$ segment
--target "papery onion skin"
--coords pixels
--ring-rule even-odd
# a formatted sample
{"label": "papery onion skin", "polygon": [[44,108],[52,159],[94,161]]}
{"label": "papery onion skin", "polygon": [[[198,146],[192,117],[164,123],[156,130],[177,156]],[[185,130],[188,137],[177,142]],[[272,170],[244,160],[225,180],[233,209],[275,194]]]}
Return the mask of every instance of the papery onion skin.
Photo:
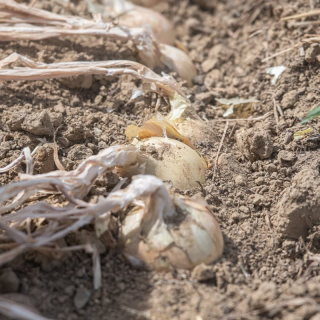
{"label": "papery onion skin", "polygon": [[197,76],[197,72],[196,68],[191,60],[187,54],[181,50],[175,47],[168,45],[164,44],[160,46],[160,50],[163,56],[161,61],[172,70],[176,71],[182,79],[187,81],[189,87],[191,87],[193,79]]}
{"label": "papery onion skin", "polygon": [[[145,212],[145,209],[137,207],[130,212],[122,223],[122,228],[120,234],[120,242],[123,247],[123,251],[127,256],[131,256],[144,262],[146,266],[156,270],[169,270],[173,268],[191,269],[202,263],[208,264],[213,262],[221,256],[223,252],[223,237],[219,226],[211,211],[207,208],[197,203],[192,200],[176,194],[174,198],[175,211],[171,216],[157,221],[150,227],[146,228],[145,218],[149,215],[155,215],[155,212]],[[134,225],[130,223],[133,219],[135,221]],[[153,209],[151,200],[151,210]],[[157,245],[160,241],[161,246]],[[140,221],[140,227],[137,226]]]}
{"label": "papery onion skin", "polygon": [[152,7],[161,2],[163,1],[161,0],[131,0],[129,1],[137,5],[147,7]]}
{"label": "papery onion skin", "polygon": [[139,6],[135,6],[131,10],[127,12],[122,14],[118,19],[120,25],[128,27],[143,27],[149,25],[156,37],[159,42],[164,44],[173,45],[175,41],[175,34],[173,26],[163,15],[151,9],[145,8]]}
{"label": "papery onion skin", "polygon": [[144,172],[138,172],[134,170],[131,172],[130,168],[123,168],[119,175],[124,176],[130,176],[139,173],[143,173],[153,175],[164,181],[171,181],[174,186],[182,190],[188,190],[199,186],[199,181],[201,184],[205,182],[205,173],[207,166],[205,161],[197,152],[181,142],[176,140],[160,137],[152,137],[135,143],[135,146],[141,150],[142,152],[138,155],[137,160],[140,164],[145,164],[145,168]]}

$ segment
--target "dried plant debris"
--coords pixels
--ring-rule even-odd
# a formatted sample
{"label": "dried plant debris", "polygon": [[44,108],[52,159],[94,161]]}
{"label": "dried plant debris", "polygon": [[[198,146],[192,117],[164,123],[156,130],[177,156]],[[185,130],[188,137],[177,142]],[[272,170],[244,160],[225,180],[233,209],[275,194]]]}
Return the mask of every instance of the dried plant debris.
{"label": "dried plant debris", "polygon": [[25,306],[5,298],[0,298],[0,313],[5,316],[11,319],[28,320],[49,320],[51,319],[42,316],[29,308]]}
{"label": "dried plant debris", "polygon": [[76,16],[67,16],[61,15],[44,10],[20,4],[10,0],[0,0],[0,30],[0,41],[29,40],[38,40],[55,37],[68,36],[91,35],[101,36],[125,42],[132,40],[138,50],[141,62],[151,68],[153,68],[161,64],[161,53],[157,42],[152,35],[143,28],[130,28],[123,26],[117,26],[114,22],[104,23],[99,16],[95,16],[95,20],[89,20]]}
{"label": "dried plant debris", "polygon": [[[146,213],[147,225],[151,229],[158,224],[156,219],[161,218],[164,208],[173,208],[179,201],[188,202],[187,207],[199,208],[199,204],[185,198],[173,201],[162,181],[155,177],[147,175],[134,177],[132,182],[126,189],[114,190],[105,198],[101,197],[97,203],[93,204],[87,203],[81,200],[88,192],[94,181],[107,170],[110,170],[116,166],[128,166],[136,160],[137,150],[134,146],[115,146],[105,150],[96,156],[90,157],[81,163],[77,169],[69,172],[59,171],[35,176],[27,175],[21,175],[22,181],[11,184],[0,189],[0,204],[2,205],[14,198],[13,203],[2,208],[2,212],[15,208],[37,192],[60,191],[69,201],[68,205],[56,207],[44,202],[39,202],[25,207],[19,211],[4,215],[0,219],[0,226],[3,231],[1,237],[6,243],[0,246],[3,249],[11,249],[0,254],[0,265],[7,263],[26,250],[36,250],[49,253],[62,252],[79,249],[84,249],[93,254],[94,280],[95,289],[101,286],[101,273],[99,256],[96,248],[91,244],[62,248],[56,246],[56,241],[88,224],[99,226],[97,232],[101,234],[101,230],[107,231],[111,213],[119,211],[138,199],[142,199],[145,203],[144,207],[147,211],[138,217],[144,221]],[[192,218],[200,229],[201,235],[206,229],[208,240],[213,246],[217,246],[216,253],[211,250],[201,253],[200,257],[192,259],[190,255],[192,250],[188,254],[193,266],[199,262],[211,262],[222,254],[223,242],[220,229],[212,214],[207,209],[203,208],[202,219],[209,219],[213,224],[211,229],[209,221],[203,223],[198,221],[198,213]],[[40,219],[47,222],[42,223],[42,227],[33,231],[26,229],[25,221],[30,219],[35,222]],[[175,242],[180,242],[180,248],[183,241],[177,235],[173,236]],[[169,220],[173,212],[169,210],[166,214]],[[204,237],[197,240],[199,246]],[[144,260],[139,253],[136,258]],[[190,268],[190,264],[186,264],[182,267]],[[136,224],[131,227],[135,228]]]}
{"label": "dried plant debris", "polygon": [[275,85],[277,81],[280,76],[286,69],[286,67],[282,65],[281,66],[277,66],[271,67],[266,69],[266,73],[270,75],[274,76],[272,80],[271,79],[271,83]]}
{"label": "dried plant debris", "polygon": [[[123,60],[119,61],[117,60],[93,62],[82,61],[68,62],[64,62],[49,64],[34,61],[16,53],[14,53],[0,61],[0,80],[41,80],[61,78],[80,75],[97,74],[101,74],[107,76],[112,76],[125,74],[129,74],[141,80],[146,85],[142,88],[146,91],[151,91],[167,97],[170,101],[171,106],[173,110],[184,107],[184,110],[191,105],[189,100],[183,92],[179,85],[171,76],[164,74],[160,76],[148,68],[136,62]],[[21,63],[24,67],[4,69],[14,63]]]}
{"label": "dried plant debris", "polygon": [[244,99],[239,98],[235,98],[229,99],[221,98],[215,100],[223,107],[227,108],[227,109],[223,115],[225,117],[234,116],[241,118],[248,118],[253,112],[252,108],[252,104],[260,102],[260,101],[254,98]]}

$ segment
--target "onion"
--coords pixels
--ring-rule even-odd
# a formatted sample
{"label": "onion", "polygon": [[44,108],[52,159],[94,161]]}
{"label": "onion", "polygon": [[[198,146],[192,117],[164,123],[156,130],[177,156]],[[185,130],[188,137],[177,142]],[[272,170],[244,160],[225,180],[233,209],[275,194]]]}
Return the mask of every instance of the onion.
{"label": "onion", "polygon": [[205,172],[207,168],[207,165],[204,159],[194,150],[182,142],[172,139],[160,137],[153,137],[139,141],[136,138],[133,143],[141,152],[137,157],[137,162],[140,167],[134,167],[118,168],[120,177],[131,177],[137,174],[142,173],[153,175],[164,181],[171,181],[174,186],[182,190],[188,190],[199,186],[198,182],[203,183],[205,182]]}
{"label": "onion", "polygon": [[[112,7],[114,14],[118,16],[119,25],[128,27],[133,28],[140,27],[149,26],[160,43],[172,45],[175,41],[175,34],[174,29],[171,23],[161,14],[153,10],[134,5],[128,2],[124,1],[117,0],[113,3]],[[106,12],[110,15],[110,9]]]}
{"label": "onion", "polygon": [[199,264],[203,263],[207,264],[211,263],[220,257],[223,251],[223,239],[221,231],[217,222],[212,213],[204,203],[204,198],[200,203],[195,200],[187,198],[177,194],[170,196],[166,188],[162,186],[149,199],[148,205],[134,208],[127,216],[122,223],[120,234],[120,243],[123,249],[123,253],[134,266],[141,266],[141,261],[148,267],[158,270],[167,270],[173,268],[191,269]]}
{"label": "onion", "polygon": [[131,0],[129,1],[137,5],[146,7],[150,7],[154,6],[162,1],[163,0]]}
{"label": "onion", "polygon": [[168,45],[160,45],[160,49],[163,56],[161,61],[172,70],[176,71],[182,79],[187,80],[188,86],[192,86],[192,80],[196,77],[197,73],[196,69],[193,63],[187,54],[181,50],[175,47]]}
{"label": "onion", "polygon": [[216,139],[212,127],[209,123],[203,121],[192,107],[186,103],[184,99],[180,96],[176,94],[176,97],[170,101],[171,107],[171,111],[167,118],[168,120],[172,122],[179,132],[182,135],[189,139],[192,144],[201,143],[207,141],[215,141]]}

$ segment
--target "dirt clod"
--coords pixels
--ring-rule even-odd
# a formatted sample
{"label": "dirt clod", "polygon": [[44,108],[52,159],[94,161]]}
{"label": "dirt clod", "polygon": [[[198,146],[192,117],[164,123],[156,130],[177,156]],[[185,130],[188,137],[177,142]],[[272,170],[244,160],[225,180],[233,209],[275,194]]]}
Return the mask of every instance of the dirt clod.
{"label": "dirt clod", "polygon": [[54,156],[54,152],[53,145],[51,144],[45,144],[40,147],[39,148],[34,158],[35,161],[34,166],[35,171],[39,174],[50,172],[55,170]]}
{"label": "dirt clod", "polygon": [[216,276],[212,266],[208,266],[204,264],[200,264],[194,268],[191,274],[191,278],[194,280],[201,281],[205,281],[215,279]]}
{"label": "dirt clod", "polygon": [[284,95],[282,101],[281,100],[281,105],[283,109],[286,109],[294,107],[294,106],[298,100],[298,91],[296,90],[292,90]]}
{"label": "dirt clod", "polygon": [[43,111],[39,113],[35,113],[27,114],[21,126],[21,129],[36,135],[47,135],[52,136],[54,132],[53,124],[52,123],[49,115],[47,111]]}
{"label": "dirt clod", "polygon": [[273,151],[273,143],[270,135],[267,131],[259,129],[251,128],[252,129],[238,131],[236,135],[238,147],[245,157],[251,161],[256,161],[260,159],[266,159],[270,157]]}
{"label": "dirt clod", "polygon": [[300,172],[294,177],[292,186],[286,189],[281,198],[278,204],[277,214],[274,219],[274,224],[278,232],[283,236],[295,239],[302,237],[306,237],[309,228],[310,228],[314,225],[320,225],[320,213],[319,209],[320,205],[320,201],[318,195],[320,191],[320,180],[318,172],[309,169],[305,169]]}
{"label": "dirt clod", "polygon": [[315,43],[314,43],[306,50],[305,54],[305,58],[306,62],[311,63],[312,63],[316,62],[317,58],[317,57],[320,53],[320,48],[319,44]]}

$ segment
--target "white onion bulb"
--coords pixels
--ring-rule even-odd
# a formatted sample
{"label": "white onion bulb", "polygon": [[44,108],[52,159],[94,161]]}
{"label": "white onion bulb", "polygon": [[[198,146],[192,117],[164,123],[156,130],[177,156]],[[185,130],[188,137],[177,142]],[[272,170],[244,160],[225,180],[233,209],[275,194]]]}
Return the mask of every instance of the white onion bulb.
{"label": "white onion bulb", "polygon": [[178,195],[170,196],[165,188],[160,188],[150,199],[147,206],[139,207],[134,208],[127,216],[122,223],[120,234],[120,244],[122,245],[124,254],[132,264],[137,265],[141,261],[148,267],[158,270],[167,270],[173,268],[191,269],[201,263],[210,264],[221,256],[223,251],[223,239],[221,231],[217,222],[212,213],[207,207],[194,200]]}
{"label": "white onion bulb", "polygon": [[127,2],[123,1],[121,5],[116,4],[113,8],[115,14],[119,16],[118,20],[120,25],[133,28],[142,27],[150,27],[159,42],[162,43],[172,45],[175,41],[175,34],[173,26],[166,17],[165,18],[162,14],[151,9],[138,6],[131,4]]}
{"label": "white onion bulb", "polygon": [[187,54],[181,50],[175,47],[168,45],[161,45],[160,48],[161,52],[163,55],[162,62],[172,70],[176,71],[182,79],[186,80],[189,86],[193,85],[192,84],[192,80],[196,77],[197,73],[196,69],[193,63]]}
{"label": "white onion bulb", "polygon": [[141,152],[137,157],[137,161],[140,165],[140,169],[136,167],[130,168],[121,168],[119,174],[122,176],[131,176],[142,173],[153,175],[164,181],[171,181],[174,186],[182,190],[188,190],[199,186],[198,182],[203,183],[205,182],[205,174],[207,167],[205,160],[194,150],[182,142],[172,139],[160,137],[153,137],[139,141],[135,140],[133,143]]}

